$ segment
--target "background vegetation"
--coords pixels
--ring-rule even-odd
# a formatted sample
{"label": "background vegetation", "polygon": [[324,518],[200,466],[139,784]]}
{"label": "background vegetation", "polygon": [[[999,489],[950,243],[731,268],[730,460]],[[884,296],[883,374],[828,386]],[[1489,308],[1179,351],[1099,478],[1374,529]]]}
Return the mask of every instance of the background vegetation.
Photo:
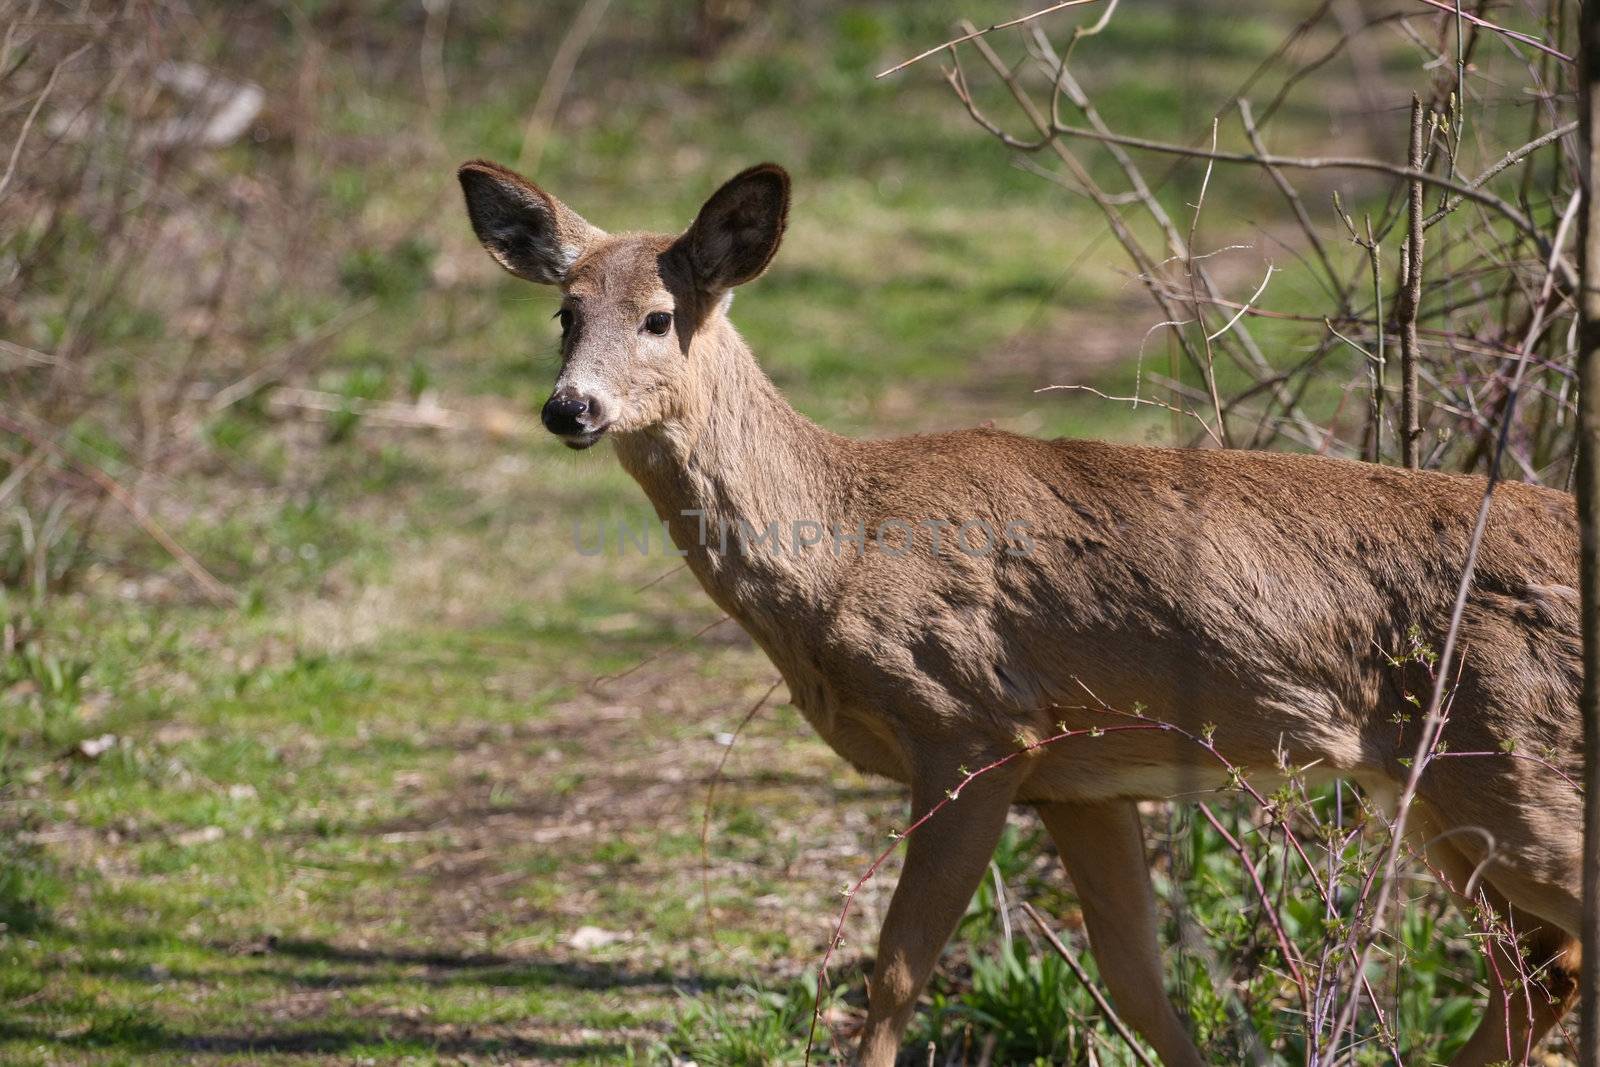
{"label": "background vegetation", "polygon": [[[518,163],[604,228],[678,229],[720,179],[761,158],[784,163],[797,178],[792,228],[773,271],[739,298],[733,317],[795,405],[835,430],[878,434],[993,423],[1029,433],[1191,441],[1195,418],[1044,386],[1153,397],[1208,417],[1206,374],[1187,364],[1099,212],[977,127],[930,60],[880,81],[872,74],[947,38],[958,17],[986,25],[1032,8],[987,0],[513,4],[302,0],[259,5],[0,0],[0,770],[0,1059],[9,1062],[791,1062],[800,1056],[840,886],[854,881],[904,816],[900,792],[845,770],[777,694],[733,739],[776,675],[668,559],[576,553],[573,525],[644,521],[649,509],[604,451],[573,457],[543,437],[534,417],[554,375],[553,295],[502,276],[472,242],[452,174],[471,155]],[[1452,81],[1451,21],[1422,5],[1176,3],[1129,5],[1073,51],[1073,68],[1112,129],[1199,145],[1241,92],[1271,114],[1273,150],[1403,159],[1410,92]],[[1076,905],[1036,821],[1020,812],[927,998],[914,1037],[942,1062],[1128,1062],[1107,1022],[1015,908],[1027,900],[1075,934]],[[1198,211],[1203,162],[1147,162],[1155,193],[1231,300],[1244,303],[1273,264],[1264,304],[1281,316],[1249,323],[1275,369],[1316,365],[1294,397],[1336,453],[1360,454],[1373,309],[1346,291],[1344,343],[1321,328],[1327,281],[1288,205],[1263,173],[1216,170]],[[1173,990],[1219,1061],[1300,1056],[1286,982],[1234,854],[1206,823],[1153,806],[1148,814],[1171,929]],[[1485,469],[1488,419],[1471,401],[1507,391],[1465,358],[1521,338],[1539,280],[1490,220],[1440,244],[1463,289],[1438,299],[1430,462]],[[1391,1031],[1413,1063],[1447,1054],[1475,1023],[1483,971],[1475,925],[1424,879],[1378,965],[1395,997]],[[1493,38],[1475,59],[1463,175],[1546,129],[1564,98]],[[1393,301],[1400,200],[1384,175],[1316,171],[1299,188],[1342,278],[1368,267],[1330,202],[1378,226],[1384,300]],[[822,1016],[841,1042],[861,1020],[863,964],[893,881],[893,865],[857,895]],[[1563,484],[1562,306],[1534,407],[1514,439],[1529,473]],[[1503,191],[1547,233],[1560,213],[1564,161],[1553,153],[1511,173]],[[965,51],[975,105],[1028,137],[1009,92]],[[1297,938],[1327,935],[1283,864],[1266,872]],[[1560,38],[1571,7],[1495,9],[1505,23]],[[1213,371],[1223,395],[1251,394],[1255,371],[1220,359]],[[1114,158],[1084,150],[1089,175],[1121,190]],[[1058,48],[1099,15],[1044,21]],[[1134,237],[1157,250],[1165,239],[1146,214],[1128,211]],[[1012,31],[988,40],[1020,63],[1033,39]],[[703,845],[705,781],[728,757]],[[1273,842],[1246,806],[1227,825]],[[1374,1025],[1356,1057],[1390,1058]],[[1245,406],[1232,425],[1279,425]]]}

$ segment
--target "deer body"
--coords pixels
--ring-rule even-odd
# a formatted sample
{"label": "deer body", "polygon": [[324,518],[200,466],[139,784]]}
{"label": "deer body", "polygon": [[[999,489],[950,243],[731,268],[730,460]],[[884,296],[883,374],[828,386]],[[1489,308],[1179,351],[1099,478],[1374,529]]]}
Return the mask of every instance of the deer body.
{"label": "deer body", "polygon": [[[616,439],[622,464],[641,484],[707,593],[754,637],[781,670],[797,705],[838,753],[861,769],[909,783],[914,751],[934,732],[981,753],[1013,751],[1019,732],[1038,740],[1063,720],[1109,722],[1104,710],[1144,706],[1149,717],[1198,731],[1215,723],[1219,748],[1253,769],[1271,771],[1279,751],[1334,775],[1403,782],[1416,737],[1396,724],[1432,686],[1422,666],[1395,665],[1415,643],[1442,644],[1483,480],[1288,454],[1146,448],[1087,441],[1043,441],[985,429],[881,441],[854,441],[823,431],[792,410],[766,380],[731,326],[723,322],[706,361],[719,381],[739,383],[736,420],[717,416]],[[1479,724],[1463,713],[1452,718],[1458,745],[1573,751],[1578,727],[1569,710],[1577,685],[1576,523],[1570,496],[1534,486],[1499,486],[1467,613],[1467,644],[1486,643],[1463,675],[1522,690],[1514,716]],[[1185,790],[1185,775],[1226,778],[1216,762],[1181,735],[1113,738],[1035,756],[1020,801],[1164,796]],[[828,543],[802,548],[719,544],[715,529],[793,529],[796,523],[872,530],[897,517],[914,525],[914,542],[899,555]],[[955,545],[959,522],[976,517],[995,530],[1020,521],[1031,533],[1031,552],[965,553]],[[940,552],[919,522],[946,519]]]}
{"label": "deer body", "polygon": [[[1482,480],[1295,455],[1145,448],[1084,441],[1043,441],[985,429],[879,441],[853,441],[818,428],[783,401],[726,317],[726,290],[763,270],[783,229],[788,183],[775,168],[754,168],[719,190],[683,237],[606,236],[517,175],[481,162],[462,168],[470,215],[492,254],[517,274],[563,285],[566,363],[545,420],[575,446],[609,435],[708,594],[749,632],[782,673],[794,702],[833,750],[860,769],[910,784],[914,816],[927,811],[964,773],[1067,728],[1167,722],[1180,730],[1118,730],[1043,747],[976,781],[911,842],[881,939],[860,1061],[891,1064],[917,994],[983,871],[1011,803],[1037,805],[1079,889],[1092,942],[1125,946],[1102,956],[1102,974],[1119,1009],[1171,1066],[1202,1062],[1163,994],[1154,914],[1134,801],[1196,794],[1223,786],[1229,770],[1193,739],[1203,734],[1254,779],[1282,767],[1353,778],[1378,790],[1404,781],[1433,682],[1415,650],[1442,643],[1483,487]],[[1549,760],[1438,760],[1422,778],[1418,801],[1437,862],[1464,880],[1481,867],[1497,901],[1562,981],[1575,973],[1581,814],[1578,793],[1546,764],[1580,779],[1575,516],[1570,496],[1519,484],[1498,488],[1461,631],[1462,666],[1445,735],[1456,752],[1547,752]],[[1491,1012],[1457,1063],[1488,1063],[1558,1019],[1572,992],[1558,981],[1554,1006],[1539,997],[1514,1013]],[[889,523],[899,539],[751,545],[740,531],[879,531]],[[1025,531],[1022,542],[958,540],[964,522],[989,532]]]}

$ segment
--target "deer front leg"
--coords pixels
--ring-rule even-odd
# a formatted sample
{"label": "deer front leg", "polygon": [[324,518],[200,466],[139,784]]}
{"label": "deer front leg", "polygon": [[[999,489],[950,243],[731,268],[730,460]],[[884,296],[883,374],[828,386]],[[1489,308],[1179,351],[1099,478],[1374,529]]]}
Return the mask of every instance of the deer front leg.
{"label": "deer front leg", "polygon": [[[863,1067],[892,1067],[916,1001],[950,935],[970,901],[990,861],[1011,804],[1018,776],[1008,766],[980,777],[962,789],[960,795],[909,836],[904,865],[880,933],[876,963],[869,987],[869,1008],[857,1061]],[[912,789],[912,819],[919,819],[945,797],[945,790],[958,782],[951,768],[942,777],[919,776]]]}
{"label": "deer front leg", "polygon": [[1165,993],[1155,903],[1137,808],[1133,801],[1090,804],[1052,803],[1037,806],[1042,818],[1057,847],[1079,897],[1091,948],[1114,1007],[1127,1023],[1153,1046],[1166,1067],[1201,1067],[1204,1063]]}

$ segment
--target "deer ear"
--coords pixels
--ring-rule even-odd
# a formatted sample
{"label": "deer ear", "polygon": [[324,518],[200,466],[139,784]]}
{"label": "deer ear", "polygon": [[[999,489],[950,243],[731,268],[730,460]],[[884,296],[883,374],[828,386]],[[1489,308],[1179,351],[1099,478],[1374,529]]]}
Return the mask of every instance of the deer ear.
{"label": "deer ear", "polygon": [[486,160],[473,160],[459,167],[458,176],[465,196],[467,212],[474,231],[492,257],[510,272],[529,281],[560,285],[569,269],[591,243],[605,235],[575,212],[512,170]]}
{"label": "deer ear", "polygon": [[786,227],[789,199],[789,176],[780,166],[768,162],[747,169],[724,184],[705,203],[694,222],[672,248],[685,261],[698,287],[705,292],[719,292],[750,281],[761,274],[775,255]]}

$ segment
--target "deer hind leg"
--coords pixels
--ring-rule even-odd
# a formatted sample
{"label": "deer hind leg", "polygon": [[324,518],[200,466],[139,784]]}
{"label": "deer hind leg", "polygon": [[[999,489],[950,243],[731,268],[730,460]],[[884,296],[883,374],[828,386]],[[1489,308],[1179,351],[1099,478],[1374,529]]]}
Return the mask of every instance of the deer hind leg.
{"label": "deer hind leg", "polygon": [[[1475,897],[1486,901],[1498,919],[1497,927],[1507,935],[1486,938],[1490,959],[1487,982],[1489,994],[1482,1021],[1464,1046],[1452,1058],[1450,1067],[1478,1067],[1500,1063],[1523,1064],[1551,1029],[1565,1016],[1577,998],[1580,966],[1579,942],[1563,929],[1516,906],[1480,872],[1465,851],[1449,837],[1438,837],[1438,818],[1420,807],[1418,825],[1433,838],[1426,845],[1427,858],[1459,894],[1470,886]],[[1513,946],[1508,935],[1514,931],[1518,943]]]}
{"label": "deer hind leg", "polygon": [[[1578,994],[1579,970],[1579,943],[1568,934],[1509,905],[1504,914],[1517,932],[1521,948],[1519,961],[1511,945],[1495,940],[1490,950],[1495,955],[1489,978],[1489,996],[1484,1018],[1468,1041],[1451,1060],[1451,1067],[1478,1067],[1498,1063],[1524,1064],[1547,1034],[1571,1008]],[[1519,980],[1524,973],[1530,978],[1526,984]]]}
{"label": "deer hind leg", "polygon": [[1167,1067],[1200,1067],[1204,1062],[1165,993],[1155,903],[1137,808],[1133,802],[1075,804],[1058,802],[1040,805],[1038,809],[1078,893],[1092,950],[1114,1006],[1123,1019],[1153,1046]]}
{"label": "deer hind leg", "polygon": [[[1014,795],[1018,774],[1007,766],[984,775],[964,787],[959,796],[908,837],[905,862],[880,933],[875,968],[869,984],[869,1007],[857,1062],[865,1067],[892,1067],[916,1001],[950,935],[968,905],[992,857]],[[912,819],[919,819],[945,797],[945,789],[957,784],[955,778],[918,776],[912,787]]]}

